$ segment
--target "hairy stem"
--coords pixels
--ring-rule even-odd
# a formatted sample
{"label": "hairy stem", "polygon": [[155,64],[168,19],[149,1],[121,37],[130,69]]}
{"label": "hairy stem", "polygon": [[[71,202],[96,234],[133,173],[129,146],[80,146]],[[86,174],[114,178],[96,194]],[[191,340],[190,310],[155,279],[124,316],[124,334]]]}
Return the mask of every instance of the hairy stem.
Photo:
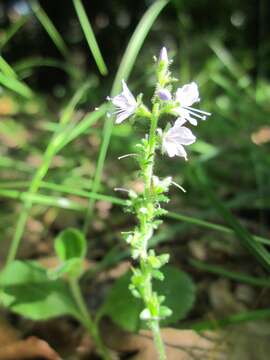
{"label": "hairy stem", "polygon": [[166,360],[166,354],[165,349],[161,335],[159,324],[159,322],[157,321],[150,321],[150,322],[149,326],[152,332],[155,346],[158,353],[159,359],[160,360]]}
{"label": "hairy stem", "polygon": [[156,137],[156,133],[159,115],[158,110],[159,112],[159,109],[158,104],[154,104],[152,114],[150,130],[149,137],[149,150],[148,155],[149,159],[149,163],[147,167],[146,173],[145,184],[145,195],[148,196],[151,194],[151,187],[153,172],[155,157]]}
{"label": "hairy stem", "polygon": [[[148,210],[150,214],[152,212],[151,208],[153,206],[151,198],[151,192],[153,173],[155,160],[156,138],[156,134],[159,116],[159,104],[153,104],[150,130],[148,144],[148,152],[147,156],[148,164],[144,174],[144,178],[145,184],[144,192],[145,198],[148,198],[148,202],[149,206]],[[166,355],[160,331],[159,323],[159,319],[150,319],[149,326],[152,332],[155,345],[158,355],[160,360],[166,360]],[[151,273],[147,273],[145,286],[144,298],[144,302],[151,314],[151,308],[150,304],[151,300],[154,296],[152,286],[152,277]],[[143,265],[145,258],[143,257],[147,257],[148,238],[145,238],[144,250],[141,257],[141,271],[143,272],[147,271]],[[148,220],[150,223],[153,219],[151,215],[150,215]],[[141,223],[141,227],[144,227],[146,225]]]}

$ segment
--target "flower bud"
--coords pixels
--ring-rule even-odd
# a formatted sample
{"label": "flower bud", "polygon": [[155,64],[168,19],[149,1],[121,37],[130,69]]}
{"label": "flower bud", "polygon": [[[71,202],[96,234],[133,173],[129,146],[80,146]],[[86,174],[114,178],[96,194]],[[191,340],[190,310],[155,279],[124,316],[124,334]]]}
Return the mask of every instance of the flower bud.
{"label": "flower bud", "polygon": [[151,319],[151,314],[149,310],[150,309],[145,308],[140,314],[140,319],[143,320],[147,320]]}
{"label": "flower bud", "polygon": [[167,64],[168,62],[168,56],[166,47],[162,47],[161,52],[160,50],[159,61],[160,62],[162,61]]}
{"label": "flower bud", "polygon": [[172,97],[170,91],[167,89],[162,89],[158,90],[157,94],[161,100],[166,101],[172,100],[171,99]]}

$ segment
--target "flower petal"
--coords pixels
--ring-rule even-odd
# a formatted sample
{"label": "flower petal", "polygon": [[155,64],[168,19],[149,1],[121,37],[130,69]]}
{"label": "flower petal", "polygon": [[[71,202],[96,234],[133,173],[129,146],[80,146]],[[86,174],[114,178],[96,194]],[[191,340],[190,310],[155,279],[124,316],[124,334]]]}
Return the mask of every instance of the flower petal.
{"label": "flower petal", "polygon": [[190,106],[196,102],[200,101],[198,87],[196,83],[194,82],[192,82],[192,83],[184,85],[183,87],[177,89],[176,94],[176,100],[180,103],[181,107],[184,106]]}
{"label": "flower petal", "polygon": [[134,97],[128,88],[128,87],[124,80],[122,80],[123,93],[122,91],[123,96],[127,99],[129,105],[135,106],[137,105],[136,101]]}
{"label": "flower petal", "polygon": [[187,160],[187,154],[184,147],[182,145],[178,144],[177,147],[177,151],[176,155],[182,157],[186,158],[184,159]]}
{"label": "flower petal", "polygon": [[184,117],[180,117],[176,119],[174,126],[182,126],[185,122],[186,124],[186,119]]}
{"label": "flower petal", "polygon": [[175,144],[175,143],[168,141],[164,140],[163,143],[163,152],[167,152],[167,153],[169,157],[175,157],[173,156],[177,155],[177,148]]}

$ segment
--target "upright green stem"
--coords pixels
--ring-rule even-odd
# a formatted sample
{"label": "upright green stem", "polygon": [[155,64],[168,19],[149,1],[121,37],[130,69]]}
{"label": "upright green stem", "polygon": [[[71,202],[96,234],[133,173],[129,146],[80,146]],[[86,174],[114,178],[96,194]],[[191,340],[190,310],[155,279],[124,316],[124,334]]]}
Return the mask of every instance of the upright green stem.
{"label": "upright green stem", "polygon": [[97,347],[97,350],[104,360],[111,360],[111,357],[108,350],[104,345],[101,339],[98,328],[94,321],[93,321],[84,301],[78,281],[76,278],[72,278],[70,279],[69,280],[70,288],[75,301],[81,314],[81,320],[82,324],[86,327],[89,332],[90,335],[93,339]]}
{"label": "upright green stem", "polygon": [[145,193],[148,197],[151,192],[151,184],[152,180],[154,163],[155,159],[155,155],[156,137],[156,133],[159,115],[159,106],[158,104],[154,104],[152,112],[151,124],[150,128],[149,139],[149,154],[148,152],[149,160],[149,164],[146,171],[145,188]]}
{"label": "upright green stem", "polygon": [[[155,158],[156,138],[156,134],[159,116],[159,104],[155,103],[153,106],[152,113],[150,129],[148,144],[148,152],[147,156],[149,161],[144,175],[145,177],[145,185],[144,194],[146,198],[149,198],[149,206],[153,206],[150,198],[151,196],[151,190]],[[159,323],[159,319],[153,319],[149,322],[149,326],[152,332],[155,345],[158,354],[159,360],[166,360],[166,355],[160,331]],[[145,291],[144,302],[146,306],[151,313],[150,305],[149,303],[153,297],[152,281],[152,277],[149,272],[146,277],[145,285]],[[147,243],[144,246],[144,256],[147,256]],[[141,266],[141,270],[145,272],[143,264],[144,259],[140,259],[142,260]],[[151,208],[147,210],[151,212]],[[145,226],[145,224],[141,224],[141,226]]]}
{"label": "upright green stem", "polygon": [[166,360],[166,354],[160,330],[159,323],[158,321],[151,321],[149,327],[150,327],[152,332],[155,345],[156,348],[159,356],[159,360]]}

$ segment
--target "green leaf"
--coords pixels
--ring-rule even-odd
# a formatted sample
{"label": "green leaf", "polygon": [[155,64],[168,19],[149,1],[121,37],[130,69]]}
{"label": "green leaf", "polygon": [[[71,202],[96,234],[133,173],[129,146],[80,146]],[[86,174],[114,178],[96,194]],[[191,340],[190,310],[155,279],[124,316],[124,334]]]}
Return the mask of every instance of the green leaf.
{"label": "green leaf", "polygon": [[92,28],[82,3],[81,0],[73,0],[73,3],[80,23],[86,39],[93,56],[101,74],[103,75],[107,75],[108,71],[105,63],[101,53]]}
{"label": "green leaf", "polygon": [[5,87],[13,91],[18,94],[27,99],[31,99],[33,97],[33,93],[29,87],[25,84],[17,79],[13,78],[15,77],[11,77],[4,75],[1,71],[0,74],[0,84]]}
{"label": "green leaf", "polygon": [[37,18],[55,45],[65,58],[68,56],[68,50],[66,45],[62,37],[46,13],[37,0],[31,0],[30,3],[32,9]]}
{"label": "green leaf", "polygon": [[0,286],[1,288],[0,299],[3,305],[16,313],[33,320],[44,320],[58,316],[69,315],[79,318],[79,314],[66,284],[62,280],[50,281],[47,276],[47,271],[34,261],[14,261],[7,266],[0,274]]}
{"label": "green leaf", "polygon": [[188,274],[172,266],[165,266],[162,270],[165,278],[163,282],[158,281],[154,282],[154,290],[158,292],[158,294],[165,296],[164,306],[165,306],[172,310],[172,315],[168,317],[161,321],[161,326],[172,324],[186,317],[188,313],[191,309],[194,303],[195,299],[195,285],[192,280]]}
{"label": "green leaf", "polygon": [[141,301],[133,296],[129,288],[130,281],[132,273],[129,271],[117,280],[111,289],[100,311],[100,315],[106,315],[110,316],[113,321],[118,325],[124,329],[128,331],[135,331],[139,329],[140,321],[139,315],[142,311],[144,307]]}
{"label": "green leaf", "polygon": [[67,260],[55,268],[49,269],[47,272],[49,279],[54,280],[60,278],[66,274],[70,277],[78,278],[82,275],[83,271],[83,260],[80,258],[73,258],[68,260]]}
{"label": "green leaf", "polygon": [[[190,277],[185,273],[172,266],[167,266],[162,269],[165,279],[163,282],[158,281],[154,281],[154,290],[158,292],[159,295],[165,295],[166,297],[163,308],[164,312],[168,308],[172,310],[172,314],[161,322],[162,326],[174,323],[185,317],[193,305],[195,298],[195,286]],[[144,308],[141,300],[135,298],[128,289],[132,273],[128,272],[116,281],[107,297],[107,298],[100,311],[100,316],[107,315],[118,325],[128,331],[137,331],[140,326],[140,315]]]}
{"label": "green leaf", "polygon": [[74,228],[68,228],[61,232],[56,239],[54,245],[56,253],[59,259],[64,262],[75,258],[79,258],[83,259],[85,257],[87,249],[87,243],[85,238],[83,234],[78,230]]}

